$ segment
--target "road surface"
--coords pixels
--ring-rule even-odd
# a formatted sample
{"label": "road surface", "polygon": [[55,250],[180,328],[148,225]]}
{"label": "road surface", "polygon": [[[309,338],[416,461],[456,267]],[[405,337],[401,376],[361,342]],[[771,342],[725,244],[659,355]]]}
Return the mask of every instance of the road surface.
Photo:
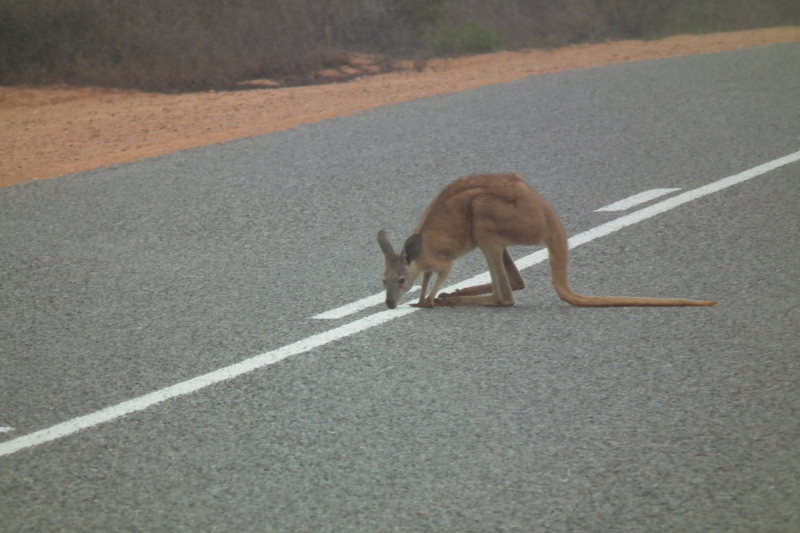
{"label": "road surface", "polygon": [[[800,42],[753,49],[565,72],[391,106],[282,132],[0,190],[0,522],[2,531],[797,531],[800,527],[800,246],[800,161]],[[400,245],[437,191],[457,176],[484,172],[519,172],[554,206],[571,236],[583,235],[622,217],[641,218],[573,248],[571,285],[584,294],[718,299],[715,308],[581,309],[557,300],[545,263],[532,261],[516,307],[387,311],[374,305],[334,319],[312,318],[379,293],[382,258],[374,235],[385,228]],[[455,284],[485,271],[479,252],[459,261],[450,279]],[[673,189],[617,212],[597,210],[655,189]],[[511,254],[521,258],[536,250],[518,248]]]}

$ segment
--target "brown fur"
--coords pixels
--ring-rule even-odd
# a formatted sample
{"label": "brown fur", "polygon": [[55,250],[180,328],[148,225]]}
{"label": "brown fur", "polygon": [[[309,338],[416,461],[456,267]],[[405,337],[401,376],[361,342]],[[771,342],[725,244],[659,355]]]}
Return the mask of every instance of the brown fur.
{"label": "brown fur", "polygon": [[[476,305],[511,306],[516,302],[512,291],[524,288],[525,283],[506,248],[512,245],[539,245],[548,247],[553,284],[560,298],[573,305],[591,307],[622,306],[710,306],[718,302],[681,299],[622,297],[587,297],[574,292],[569,285],[567,271],[569,255],[566,232],[552,207],[517,174],[470,176],[458,179],[444,188],[430,204],[414,234],[406,243],[401,254],[395,254],[384,231],[377,236],[385,257],[384,283],[387,288],[387,306],[394,308],[419,275],[423,274],[420,298],[416,305],[422,307]],[[451,270],[452,262],[478,247],[485,256],[491,274],[492,284],[475,286],[436,296]],[[426,292],[433,273],[438,275],[431,292]]]}

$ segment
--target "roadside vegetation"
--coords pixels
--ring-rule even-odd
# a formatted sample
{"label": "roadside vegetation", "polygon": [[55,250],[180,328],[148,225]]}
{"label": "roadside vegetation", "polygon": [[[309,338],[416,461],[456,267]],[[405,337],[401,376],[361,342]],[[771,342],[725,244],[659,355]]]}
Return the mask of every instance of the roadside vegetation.
{"label": "roadside vegetation", "polygon": [[703,33],[800,24],[800,2],[793,0],[545,0],[135,0],[0,0],[0,85],[47,84],[93,85],[165,92],[237,88],[245,80],[270,79],[281,85],[311,84],[325,79],[320,73],[334,68],[355,75],[363,74],[363,65],[355,61],[353,53],[369,53],[381,59],[371,65],[371,71],[390,70],[396,60],[491,52],[500,49],[549,48],[584,42],[599,42],[612,39],[653,39],[681,33]]}

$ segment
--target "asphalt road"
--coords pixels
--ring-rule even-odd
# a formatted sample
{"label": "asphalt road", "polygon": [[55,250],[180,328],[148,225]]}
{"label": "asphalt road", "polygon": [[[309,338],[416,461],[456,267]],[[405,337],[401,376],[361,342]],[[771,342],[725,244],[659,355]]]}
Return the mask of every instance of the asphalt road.
{"label": "asphalt road", "polygon": [[[529,283],[513,308],[422,309],[241,375],[95,426],[0,456],[0,527],[1,531],[365,531],[693,531],[796,532],[800,529],[800,162],[794,162],[578,247],[572,252],[571,285],[582,294],[681,297],[720,300],[713,308],[579,309],[558,301],[543,263],[522,271]],[[384,311],[377,306],[331,322],[310,317],[380,291],[381,256],[374,235],[385,228],[399,247],[437,191],[457,176],[482,172],[520,172],[555,208],[572,235],[625,215],[595,209],[654,188],[694,189],[800,150],[800,42],[747,50],[573,71],[401,104],[283,132],[0,190],[0,447],[24,437]],[[450,277],[454,283],[485,270],[477,252],[461,261]]]}

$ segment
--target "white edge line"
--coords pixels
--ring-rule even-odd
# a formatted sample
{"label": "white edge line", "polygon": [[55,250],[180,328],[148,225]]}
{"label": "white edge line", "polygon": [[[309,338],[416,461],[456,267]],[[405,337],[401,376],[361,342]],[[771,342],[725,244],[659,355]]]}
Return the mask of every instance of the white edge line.
{"label": "white edge line", "polygon": [[[260,368],[274,364],[293,355],[297,355],[414,312],[419,309],[405,304],[394,310],[382,311],[240,362],[115,405],[11,440],[0,444],[0,457],[11,454],[17,451],[48,442],[147,408],[169,399],[195,392],[211,385],[232,379]],[[743,182],[785,165],[800,160],[800,151],[794,153],[684,193],[579,234],[569,239],[570,247],[578,246],[669,210],[683,204]],[[547,257],[547,250],[539,250],[516,261],[518,268],[524,268],[542,261]],[[489,279],[488,273],[484,273],[444,289],[450,291],[475,283],[486,283]]]}
{"label": "white edge line", "polygon": [[680,188],[661,188],[659,189],[654,189],[642,192],[600,208],[594,211],[598,212],[609,211],[623,211],[644,203],[648,202],[657,198],[663,196],[672,192],[680,190]]}

